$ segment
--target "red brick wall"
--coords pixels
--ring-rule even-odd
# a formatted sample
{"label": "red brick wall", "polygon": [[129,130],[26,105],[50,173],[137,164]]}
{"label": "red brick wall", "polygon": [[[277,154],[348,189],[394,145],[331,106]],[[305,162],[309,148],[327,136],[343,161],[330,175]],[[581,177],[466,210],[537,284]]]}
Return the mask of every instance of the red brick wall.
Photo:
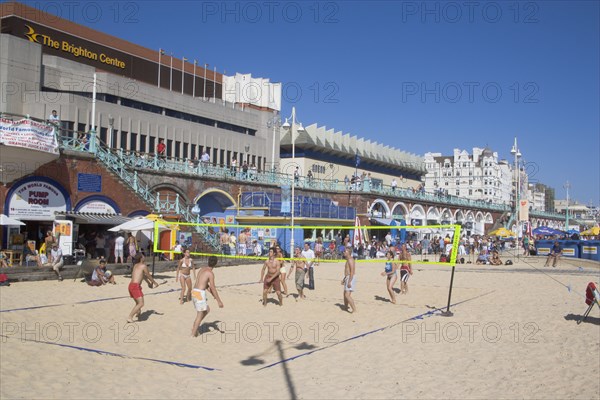
{"label": "red brick wall", "polygon": [[[122,214],[127,215],[134,211],[143,210],[152,211],[150,207],[143,202],[139,197],[130,190],[106,169],[102,164],[91,158],[75,158],[62,156],[58,160],[44,165],[36,170],[31,176],[40,176],[50,178],[61,184],[71,197],[71,205],[74,209],[78,202],[92,195],[102,195],[112,199],[120,208]],[[102,176],[102,193],[78,192],[77,177],[78,173],[96,174]],[[6,186],[0,186],[0,198],[3,210],[5,204],[6,196],[11,187],[19,184],[19,180]]]}

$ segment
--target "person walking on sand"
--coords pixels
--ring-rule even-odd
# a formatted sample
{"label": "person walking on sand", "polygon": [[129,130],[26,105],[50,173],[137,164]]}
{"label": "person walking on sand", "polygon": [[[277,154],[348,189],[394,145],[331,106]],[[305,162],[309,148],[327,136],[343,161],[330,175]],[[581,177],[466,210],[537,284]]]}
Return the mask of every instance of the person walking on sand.
{"label": "person walking on sand", "polygon": [[210,312],[210,307],[208,306],[206,293],[207,289],[217,301],[219,308],[223,308],[224,306],[220,298],[216,287],[213,269],[217,264],[218,260],[216,256],[210,256],[208,260],[208,266],[200,268],[196,277],[196,281],[192,293],[192,301],[197,312],[192,329],[192,337],[198,337],[198,330],[202,321]]}
{"label": "person walking on sand", "polygon": [[[181,285],[180,305],[187,301],[191,301],[192,283],[192,279],[190,276],[190,271],[192,272],[195,280],[196,278],[196,272],[195,267],[193,261],[190,256],[190,250],[186,249],[184,252],[184,256],[178,263],[176,275],[176,281],[180,281]],[[187,296],[186,293],[186,285],[187,287]]]}
{"label": "person walking on sand", "polygon": [[399,258],[401,265],[400,271],[401,285],[401,294],[406,294],[408,291],[408,287],[407,283],[409,276],[413,274],[412,268],[410,264],[411,256],[407,249],[406,244],[402,244],[400,251]]}
{"label": "person walking on sand", "polygon": [[344,272],[344,277],[341,282],[344,288],[343,296],[344,302],[345,307],[348,312],[353,313],[357,312],[356,307],[354,301],[352,297],[352,292],[355,291],[355,285],[356,281],[355,276],[355,261],[352,255],[352,250],[350,247],[346,247],[344,251],[344,257],[346,260]]}
{"label": "person walking on sand", "polygon": [[142,280],[145,280],[151,289],[160,286],[149,273],[147,266],[144,262],[144,255],[141,253],[137,253],[133,258],[134,265],[131,274],[131,280],[128,287],[130,297],[135,301],[135,305],[132,310],[127,320],[128,323],[134,323],[134,317],[140,318],[141,310],[144,305],[144,299],[141,284]]}
{"label": "person walking on sand", "polygon": [[272,286],[275,290],[279,300],[279,305],[282,306],[282,299],[280,280],[280,265],[279,261],[275,258],[276,256],[274,248],[269,248],[269,257],[262,266],[260,281],[263,282],[263,306],[267,306],[267,295]]}
{"label": "person walking on sand", "polygon": [[305,278],[308,267],[307,266],[306,259],[302,256],[300,248],[296,246],[295,250],[294,259],[292,262],[292,266],[290,270],[289,275],[291,276],[295,268],[295,279],[296,287],[298,294],[298,298],[305,299],[306,297],[303,292],[305,283]]}
{"label": "person walking on sand", "polygon": [[396,300],[395,293],[393,287],[397,279],[397,264],[394,260],[394,252],[389,250],[386,254],[387,262],[386,260],[384,272],[381,273],[382,276],[386,276],[386,285],[390,298],[392,304],[396,304]]}

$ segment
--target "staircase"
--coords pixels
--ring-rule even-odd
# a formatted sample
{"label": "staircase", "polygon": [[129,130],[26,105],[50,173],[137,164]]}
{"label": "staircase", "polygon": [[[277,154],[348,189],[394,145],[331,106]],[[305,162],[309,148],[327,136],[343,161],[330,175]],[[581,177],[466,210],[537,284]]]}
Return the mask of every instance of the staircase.
{"label": "staircase", "polygon": [[[189,206],[181,203],[178,195],[172,201],[167,194],[166,199],[157,194],[151,192],[147,183],[142,180],[138,175],[136,171],[131,172],[128,168],[129,163],[124,158],[122,151],[113,152],[108,148],[102,145],[90,146],[97,159],[101,161],[106,168],[150,207],[155,213],[172,214],[176,214],[181,215],[183,222],[196,223],[200,223],[200,216],[192,213]],[[207,226],[195,226],[196,233],[199,233],[204,242],[209,245],[210,249],[214,251],[220,251],[220,246],[218,235],[209,231]],[[69,138],[61,141],[61,147],[77,151],[86,151],[81,143],[76,143],[77,140]]]}

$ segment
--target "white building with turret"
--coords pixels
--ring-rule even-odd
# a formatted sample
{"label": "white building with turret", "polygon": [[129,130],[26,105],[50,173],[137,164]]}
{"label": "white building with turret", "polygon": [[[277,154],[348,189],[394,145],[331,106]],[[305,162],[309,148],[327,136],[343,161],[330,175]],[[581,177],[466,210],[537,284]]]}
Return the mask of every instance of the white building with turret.
{"label": "white building with turret", "polygon": [[461,197],[474,200],[481,200],[499,204],[510,204],[513,196],[513,174],[511,166],[506,160],[499,159],[497,152],[493,152],[488,148],[479,148],[475,147],[470,155],[466,150],[454,149],[453,155],[443,155],[439,153],[426,153],[424,157],[425,167],[428,171],[424,177],[425,190],[429,192]]}

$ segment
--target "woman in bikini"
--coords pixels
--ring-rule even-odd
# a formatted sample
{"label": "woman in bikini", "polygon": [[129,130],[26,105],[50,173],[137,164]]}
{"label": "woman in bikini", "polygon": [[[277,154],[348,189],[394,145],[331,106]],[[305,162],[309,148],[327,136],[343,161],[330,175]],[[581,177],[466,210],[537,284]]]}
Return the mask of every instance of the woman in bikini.
{"label": "woman in bikini", "polygon": [[381,274],[381,276],[386,276],[386,285],[392,304],[396,304],[395,291],[394,293],[393,287],[397,279],[397,264],[394,260],[394,255],[393,251],[387,251],[386,256],[387,260],[385,264],[385,270]]}
{"label": "woman in bikini", "polygon": [[288,295],[288,290],[286,281],[287,277],[287,272],[285,264],[284,255],[282,250],[280,246],[276,246],[276,261],[279,262],[280,272],[280,278],[281,284],[283,289],[282,294]]}
{"label": "woman in bikini", "polygon": [[401,278],[401,294],[406,294],[408,291],[408,287],[407,283],[409,276],[413,274],[411,265],[410,264],[411,256],[407,248],[406,244],[402,244],[399,256],[399,260],[401,260],[400,276]]}
{"label": "woman in bikini", "polygon": [[[190,271],[193,272],[195,282],[196,276],[195,267],[193,261],[190,256],[190,252],[188,248],[184,252],[184,256],[178,263],[176,275],[176,281],[180,281],[181,285],[180,305],[187,301],[191,300],[192,282],[190,275]],[[186,285],[187,287],[187,295],[186,292]]]}
{"label": "woman in bikini", "polygon": [[134,258],[137,253],[137,246],[136,239],[131,233],[128,233],[128,237],[126,243],[128,247],[129,254],[128,257],[128,262],[130,258],[133,261]]}
{"label": "woman in bikini", "polygon": [[315,263],[315,265],[319,265],[320,260],[323,256],[323,252],[324,248],[321,237],[318,237],[315,243],[314,249],[316,258]]}

